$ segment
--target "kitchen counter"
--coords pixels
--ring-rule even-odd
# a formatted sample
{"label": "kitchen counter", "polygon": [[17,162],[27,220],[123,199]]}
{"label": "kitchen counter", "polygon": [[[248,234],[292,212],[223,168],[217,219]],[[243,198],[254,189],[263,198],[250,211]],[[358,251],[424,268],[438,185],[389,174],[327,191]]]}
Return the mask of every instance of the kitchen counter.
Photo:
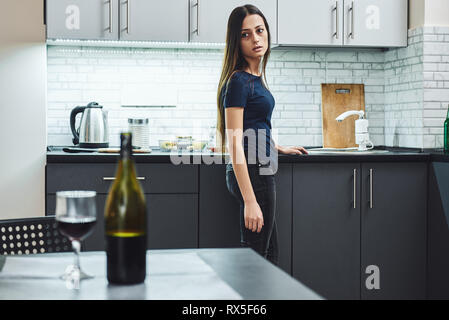
{"label": "kitchen counter", "polygon": [[[449,162],[449,154],[446,154],[440,149],[403,148],[379,146],[374,150],[388,150],[384,153],[362,154],[329,154],[329,153],[301,155],[289,155],[279,154],[279,163],[321,162],[375,162],[430,161],[445,161]],[[203,153],[197,152],[189,152],[173,154],[154,149],[150,154],[134,154],[136,163],[172,163],[208,164],[214,161],[214,163],[227,163],[230,159],[228,153],[221,157],[221,154],[207,152]],[[47,153],[47,163],[116,163],[118,154],[91,152],[69,153],[62,151],[62,147],[49,146]],[[304,147],[307,149],[318,148],[316,147]]]}
{"label": "kitchen counter", "polygon": [[449,162],[449,154],[444,152],[444,150],[440,148],[441,149],[424,149],[423,152],[426,152],[430,154],[431,161],[438,162]]}

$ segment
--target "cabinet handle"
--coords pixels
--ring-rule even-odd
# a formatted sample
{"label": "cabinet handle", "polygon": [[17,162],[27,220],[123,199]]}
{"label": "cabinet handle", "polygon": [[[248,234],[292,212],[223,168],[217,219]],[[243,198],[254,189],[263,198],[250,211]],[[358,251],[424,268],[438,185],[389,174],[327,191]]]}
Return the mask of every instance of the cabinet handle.
{"label": "cabinet handle", "polygon": [[[115,177],[103,177],[103,180],[106,181],[112,181],[116,179]],[[146,178],[144,177],[137,177],[137,180],[146,180]]]}
{"label": "cabinet handle", "polygon": [[127,29],[127,34],[129,34],[130,30],[130,1],[132,0],[127,0],[127,26],[126,31]]}
{"label": "cabinet handle", "polygon": [[356,181],[356,174],[357,170],[355,169],[353,169],[353,200],[354,198],[353,204],[354,202],[353,206],[354,210],[356,207],[356,186],[357,188]]}
{"label": "cabinet handle", "polygon": [[370,207],[372,210],[373,206],[373,169],[370,169]]}
{"label": "cabinet handle", "polygon": [[197,26],[196,30],[192,31],[195,33],[195,31],[198,37],[199,35],[199,12],[200,0],[197,0],[196,4],[193,6],[196,7],[197,11],[197,16],[196,23],[197,21]]}
{"label": "cabinet handle", "polygon": [[339,38],[338,33],[339,35],[339,29],[338,31],[339,26],[338,17],[339,16],[338,13],[338,1],[336,1],[335,8],[331,11],[335,11],[336,12],[335,15],[335,19],[336,23],[335,30],[336,30],[334,34],[332,35],[337,39]]}
{"label": "cabinet handle", "polygon": [[348,35],[348,39],[349,37],[353,39],[354,39],[354,1],[352,1],[351,6],[349,9],[349,10],[351,13],[351,24],[350,33]]}
{"label": "cabinet handle", "polygon": [[197,0],[197,36],[199,36],[199,28],[200,30],[199,25],[200,27],[199,22],[199,14],[200,0]]}
{"label": "cabinet handle", "polygon": [[113,22],[113,12],[112,1],[114,0],[110,0],[109,3],[109,33],[112,33],[113,31],[113,26],[112,28]]}

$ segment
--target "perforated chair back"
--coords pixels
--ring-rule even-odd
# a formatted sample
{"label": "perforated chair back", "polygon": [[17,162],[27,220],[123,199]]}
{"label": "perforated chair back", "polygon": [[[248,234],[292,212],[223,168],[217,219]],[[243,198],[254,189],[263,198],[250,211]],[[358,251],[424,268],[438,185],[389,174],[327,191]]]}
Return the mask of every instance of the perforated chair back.
{"label": "perforated chair back", "polygon": [[32,254],[58,252],[66,252],[71,251],[71,245],[69,239],[61,234],[57,229],[55,216],[48,216],[44,217],[18,219],[0,220],[0,255],[13,255]]}

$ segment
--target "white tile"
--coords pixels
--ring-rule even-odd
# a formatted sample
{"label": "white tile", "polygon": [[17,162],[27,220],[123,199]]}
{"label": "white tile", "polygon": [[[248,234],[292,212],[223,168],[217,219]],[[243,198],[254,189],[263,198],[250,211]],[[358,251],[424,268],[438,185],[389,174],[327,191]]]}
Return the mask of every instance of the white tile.
{"label": "white tile", "polygon": [[426,148],[436,148],[436,137],[433,135],[424,135],[423,138],[423,147]]}
{"label": "white tile", "polygon": [[424,92],[424,101],[430,101],[428,102],[435,101],[445,101],[449,102],[449,91],[444,89],[425,89]]}

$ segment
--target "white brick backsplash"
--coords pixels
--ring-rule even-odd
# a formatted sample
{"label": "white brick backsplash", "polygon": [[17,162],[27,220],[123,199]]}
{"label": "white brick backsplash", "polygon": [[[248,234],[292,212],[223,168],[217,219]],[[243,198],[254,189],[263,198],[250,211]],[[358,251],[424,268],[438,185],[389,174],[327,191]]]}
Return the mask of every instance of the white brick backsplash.
{"label": "white brick backsplash", "polygon": [[306,128],[306,131],[304,131],[308,134],[322,134],[322,129],[321,127],[319,128]]}
{"label": "white brick backsplash", "polygon": [[285,134],[287,135],[279,135],[279,139],[278,143],[281,145],[293,145],[312,146],[321,145],[321,142],[319,145],[317,142],[316,135],[289,135]]}
{"label": "white brick backsplash", "polygon": [[325,68],[330,69],[342,69],[344,68],[344,64],[342,63],[335,63],[329,62],[331,63],[327,63],[323,66],[325,66]]}
{"label": "white brick backsplash", "polygon": [[449,90],[439,89],[425,89],[424,92],[424,97],[425,101],[445,101],[449,102]]}
{"label": "white brick backsplash", "polygon": [[278,131],[279,134],[295,134],[297,133],[297,129],[295,128],[279,128]]}
{"label": "white brick backsplash", "polygon": [[424,111],[423,109],[423,116],[426,118],[437,118],[441,119],[446,117],[447,111],[447,110],[440,109],[438,110],[425,109]]}
{"label": "white brick backsplash", "polygon": [[321,112],[305,111],[303,112],[302,113],[302,117],[305,119],[320,119],[321,121]]}
{"label": "white brick backsplash", "polygon": [[279,85],[283,84],[288,85],[305,84],[304,80],[300,77],[298,75],[294,76],[287,76],[283,75],[281,76],[275,76],[273,80],[274,80],[274,84],[279,84]]}
{"label": "white brick backsplash", "polygon": [[[364,83],[366,114],[370,122],[371,139],[375,144],[410,147],[442,147],[442,128],[449,102],[449,27],[420,27],[409,31],[408,47],[387,50],[369,49],[348,49],[278,48],[273,50],[267,68],[267,80],[276,103],[272,118],[273,128],[278,128],[278,142],[282,144],[318,146],[322,144],[321,111],[321,83]],[[127,128],[126,118],[132,116],[150,118],[150,144],[157,145],[158,140],[182,134],[189,134],[198,136],[216,122],[216,91],[221,70],[223,49],[165,49],[75,47],[47,46],[48,144],[67,145],[72,144],[68,118],[72,108],[93,101],[99,102],[109,111],[110,145],[118,145],[118,132]],[[176,108],[120,108],[124,104],[134,104],[139,105],[174,105]]]}
{"label": "white brick backsplash", "polygon": [[441,56],[437,56],[427,55],[428,56],[423,56],[423,62],[436,63],[438,63],[442,61],[442,57]]}
{"label": "white brick backsplash", "polygon": [[[272,53],[272,59],[278,61],[282,61],[282,66],[281,64],[275,66],[279,67],[277,66],[281,67],[285,64],[283,62],[294,61],[306,61],[306,62],[310,61],[314,61],[315,52],[316,51],[308,49],[304,49],[306,50],[273,50]],[[319,61],[320,60],[315,60],[315,61]]]}
{"label": "white brick backsplash", "polygon": [[424,110],[429,109],[438,109],[445,108],[445,106],[440,102],[435,102],[425,101],[423,107]]}
{"label": "white brick backsplash", "polygon": [[443,127],[434,128],[432,127],[430,127],[425,129],[428,129],[428,132],[426,133],[436,135],[442,134],[444,129],[443,128]]}
{"label": "white brick backsplash", "polygon": [[424,127],[442,127],[444,123],[444,119],[440,118],[427,118],[423,120]]}
{"label": "white brick backsplash", "polygon": [[299,69],[297,68],[304,69],[315,69],[320,68],[320,64],[316,62],[285,62],[284,65],[285,68],[294,68]]}
{"label": "white brick backsplash", "polygon": [[[304,113],[293,111],[284,111],[279,114],[282,115],[278,118],[287,119],[292,119],[305,118]],[[279,117],[275,117],[273,118],[277,118]]]}
{"label": "white brick backsplash", "polygon": [[359,52],[358,55],[358,59],[356,59],[360,62],[370,62],[383,63],[385,58],[386,57],[382,54],[378,54],[378,52]]}
{"label": "white brick backsplash", "polygon": [[292,76],[300,76],[302,73],[300,69],[294,69],[285,68],[281,69],[281,75]]}
{"label": "white brick backsplash", "polygon": [[53,102],[58,102],[77,101],[82,101],[82,98],[83,92],[79,90],[49,90],[47,97],[50,105],[52,101]]}
{"label": "white brick backsplash", "polygon": [[295,119],[272,119],[272,123],[273,127],[279,127],[277,128],[286,127],[310,127],[311,125],[311,120]]}
{"label": "white brick backsplash", "polygon": [[424,54],[427,55],[446,55],[449,51],[449,43],[441,42],[425,42],[424,45]]}
{"label": "white brick backsplash", "polygon": [[326,71],[326,77],[335,77],[344,78],[351,77],[352,75],[352,70],[333,69],[332,69]]}
{"label": "white brick backsplash", "polygon": [[330,51],[332,52],[328,52],[326,57],[326,61],[331,62],[357,62],[357,57],[358,55],[356,51],[345,52],[341,51],[336,51],[334,52]]}
{"label": "white brick backsplash", "polygon": [[278,101],[281,103],[314,103],[313,98],[314,94],[309,92],[293,93],[287,92],[289,93],[283,92],[281,92],[276,95],[276,101]]}

